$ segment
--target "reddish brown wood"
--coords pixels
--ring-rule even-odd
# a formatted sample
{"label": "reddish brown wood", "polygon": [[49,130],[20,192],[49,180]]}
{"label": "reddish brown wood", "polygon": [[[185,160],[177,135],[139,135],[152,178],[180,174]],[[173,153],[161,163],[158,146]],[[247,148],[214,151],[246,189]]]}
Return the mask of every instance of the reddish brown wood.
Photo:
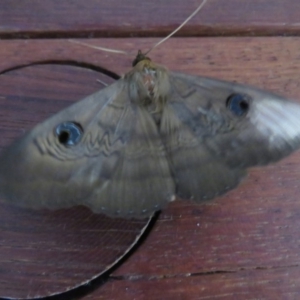
{"label": "reddish brown wood", "polygon": [[112,280],[95,292],[83,298],[87,300],[119,299],[130,300],[132,299],[145,300],[151,299],[156,300],[194,300],[219,299],[223,300],[242,299],[271,299],[280,300],[285,299],[294,300],[299,299],[300,273],[298,268],[282,268],[276,269],[251,269],[241,270],[237,272],[228,272],[212,274],[178,274],[173,276],[162,278],[130,278],[126,280]]}
{"label": "reddish brown wood", "polygon": [[[107,283],[87,295],[83,299],[186,299],[235,299],[298,299],[300,294],[299,271],[299,253],[300,209],[299,194],[300,156],[299,152],[273,166],[252,170],[249,176],[239,188],[209,204],[198,205],[188,202],[174,202],[161,215],[154,229],[145,242],[111,277],[111,282]],[[172,69],[192,74],[198,74],[243,82],[299,99],[300,91],[300,77],[299,38],[273,37],[275,38],[249,38],[173,39],[151,53],[152,59]],[[0,70],[26,62],[65,59],[96,64],[121,74],[129,67],[130,61],[127,57],[100,52],[64,41],[36,40],[29,43],[22,41],[0,41]],[[146,49],[154,43],[153,39],[102,39],[89,41],[90,43],[113,48],[121,48],[127,50]]]}
{"label": "reddish brown wood", "polygon": [[[125,1],[119,0],[102,1],[94,0],[67,0],[63,1],[57,0],[48,1],[32,0],[1,0],[0,5],[0,37],[13,38],[20,37],[24,38],[33,37],[114,37],[121,36],[125,37],[140,36],[165,36],[183,22],[196,8],[203,0],[183,0],[163,1],[155,0],[149,1],[129,0]],[[299,21],[300,9],[300,2],[296,0],[254,0],[250,1],[230,0],[208,0],[203,10],[188,23],[180,32],[180,36],[196,36],[211,35],[215,36],[226,35],[267,35],[290,34],[299,35],[300,25]]]}
{"label": "reddish brown wood", "polygon": [[[281,37],[257,38],[243,37],[236,38],[229,37],[225,38],[173,38],[153,51],[149,55],[156,62],[164,65],[170,69],[191,74],[206,76],[245,83],[295,98],[299,95],[298,87],[300,76],[297,70],[300,50],[299,38],[293,37]],[[130,70],[132,61],[137,53],[138,48],[146,51],[161,39],[120,38],[116,39],[80,39],[75,40],[98,46],[127,51],[130,55],[113,54],[89,48],[82,45],[74,44],[68,40],[32,40],[28,41],[22,40],[10,40],[0,41],[0,72],[23,64],[30,64],[34,62],[47,62],[60,61],[92,64],[120,75]]]}

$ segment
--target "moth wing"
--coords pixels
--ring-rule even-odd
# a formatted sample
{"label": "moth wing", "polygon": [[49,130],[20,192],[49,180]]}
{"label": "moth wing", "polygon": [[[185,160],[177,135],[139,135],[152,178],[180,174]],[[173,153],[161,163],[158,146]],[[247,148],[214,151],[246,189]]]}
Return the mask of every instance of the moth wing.
{"label": "moth wing", "polygon": [[176,186],[176,193],[180,198],[192,199],[196,201],[211,199],[227,191],[236,187],[245,174],[244,168],[230,168],[222,159],[222,157],[216,157],[205,145],[203,140],[192,132],[190,127],[180,120],[175,109],[171,105],[167,105],[164,111],[161,126],[162,135],[168,155],[170,166]]}
{"label": "moth wing", "polygon": [[[165,152],[154,122],[149,114],[141,108],[132,105],[128,96],[127,84],[121,79],[114,84],[96,93],[60,112],[38,125],[27,134],[3,152],[0,159],[0,192],[5,198],[14,203],[35,208],[45,208],[57,209],[82,204],[89,207],[96,212],[102,212],[112,216],[133,217],[140,217],[149,215],[163,206],[171,199],[174,192],[174,184],[170,174]],[[67,146],[61,143],[55,132],[58,125],[65,122],[72,122],[79,125],[83,130],[81,140],[75,146]]]}
{"label": "moth wing", "polygon": [[[190,76],[178,73],[171,73],[170,77],[172,88],[172,94],[162,118],[161,129],[164,139],[177,186],[177,193],[183,197],[191,197],[197,200],[209,199],[221,194],[236,186],[244,175],[246,168],[258,165],[264,165],[278,160],[284,157],[300,146],[300,105],[296,103],[270,93],[242,85],[202,77]],[[249,107],[246,115],[238,116],[229,109],[227,103],[230,95],[246,95],[249,99]]]}

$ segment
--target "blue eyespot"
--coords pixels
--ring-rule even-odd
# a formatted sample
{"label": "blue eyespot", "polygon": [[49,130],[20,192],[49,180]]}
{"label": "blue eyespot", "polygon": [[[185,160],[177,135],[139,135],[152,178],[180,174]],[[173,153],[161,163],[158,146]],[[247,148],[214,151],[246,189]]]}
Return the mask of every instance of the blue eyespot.
{"label": "blue eyespot", "polygon": [[247,95],[237,94],[231,94],[233,95],[229,96],[226,102],[226,104],[227,108],[231,110],[235,115],[240,116],[244,115],[249,109],[250,104],[249,103],[249,97],[245,96]]}
{"label": "blue eyespot", "polygon": [[66,146],[73,146],[77,144],[80,140],[82,136],[83,132],[82,128],[79,123],[71,122],[65,122],[58,125],[55,130],[55,133],[60,143]]}

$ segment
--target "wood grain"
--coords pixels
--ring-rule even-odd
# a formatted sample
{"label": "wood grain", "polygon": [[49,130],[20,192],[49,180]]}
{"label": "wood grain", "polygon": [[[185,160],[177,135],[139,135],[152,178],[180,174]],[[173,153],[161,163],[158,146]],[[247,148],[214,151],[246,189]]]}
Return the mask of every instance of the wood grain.
{"label": "wood grain", "polygon": [[237,272],[223,272],[207,274],[181,274],[176,276],[149,278],[133,278],[130,280],[119,280],[113,279],[104,286],[100,287],[96,293],[85,297],[84,300],[120,299],[129,300],[133,299],[146,300],[150,299],[157,300],[196,300],[219,299],[223,300],[242,299],[259,299],[266,300],[273,299],[277,300],[288,299],[299,299],[300,274],[299,268],[291,268],[287,269],[259,269],[241,270]]}
{"label": "wood grain", "polygon": [[[202,0],[181,0],[161,1],[157,0],[145,1],[141,4],[140,0],[129,0],[125,1],[119,0],[102,1],[94,0],[66,0],[62,1],[58,0],[47,1],[33,0],[0,0],[0,38],[41,38],[50,37],[54,38],[63,37],[102,37],[165,36],[182,23],[200,4]],[[253,0],[249,1],[231,0],[209,0],[201,12],[190,21],[178,34],[182,36],[228,36],[245,35],[249,36],[284,35],[299,35],[300,29],[299,17],[300,13],[300,2],[296,0]]]}
{"label": "wood grain", "polygon": [[[162,214],[147,239],[135,253],[111,275],[111,281],[101,286],[93,285],[92,290],[86,293],[83,299],[263,299],[298,299],[300,294],[299,270],[300,258],[299,250],[300,246],[300,204],[299,200],[300,156],[299,151],[277,164],[261,169],[253,169],[247,179],[237,189],[209,204],[199,205],[186,201],[172,203]],[[174,38],[152,53],[151,57],[155,62],[164,64],[170,69],[192,74],[196,74],[245,83],[276,92],[291,98],[300,99],[300,41],[298,37],[240,38],[226,38]],[[101,52],[62,40],[33,40],[29,42],[27,41],[0,41],[0,70],[38,61],[67,61],[88,63],[119,74],[123,73],[130,68],[130,58]],[[89,43],[106,47],[122,49],[135,53],[136,48],[147,49],[157,40],[153,39],[89,39]]]}

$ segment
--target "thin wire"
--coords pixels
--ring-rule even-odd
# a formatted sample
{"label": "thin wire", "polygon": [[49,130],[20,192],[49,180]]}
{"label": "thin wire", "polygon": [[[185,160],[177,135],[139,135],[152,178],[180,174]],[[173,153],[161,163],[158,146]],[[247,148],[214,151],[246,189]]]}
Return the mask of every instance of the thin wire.
{"label": "thin wire", "polygon": [[164,42],[168,39],[178,31],[188,22],[201,10],[208,0],[203,0],[203,1],[199,6],[184,22],[172,32],[166,37],[160,41],[151,48],[144,54],[146,55],[155,48]]}

